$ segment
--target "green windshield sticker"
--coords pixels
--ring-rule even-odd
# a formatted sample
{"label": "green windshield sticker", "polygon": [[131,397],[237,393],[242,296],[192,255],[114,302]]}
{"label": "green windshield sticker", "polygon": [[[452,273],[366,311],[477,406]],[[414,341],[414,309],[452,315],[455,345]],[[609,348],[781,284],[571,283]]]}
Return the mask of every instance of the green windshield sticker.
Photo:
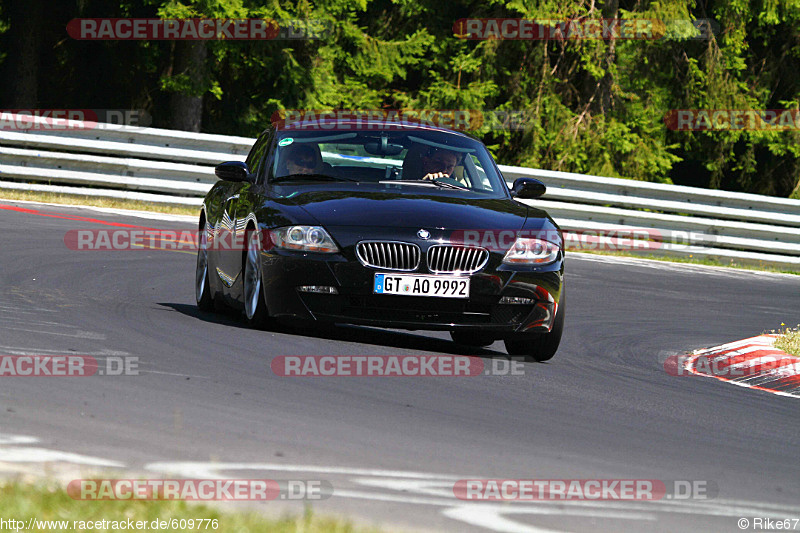
{"label": "green windshield sticker", "polygon": [[292,138],[285,138],[281,140],[280,140],[278,144],[280,147],[291,145],[294,141],[294,139]]}

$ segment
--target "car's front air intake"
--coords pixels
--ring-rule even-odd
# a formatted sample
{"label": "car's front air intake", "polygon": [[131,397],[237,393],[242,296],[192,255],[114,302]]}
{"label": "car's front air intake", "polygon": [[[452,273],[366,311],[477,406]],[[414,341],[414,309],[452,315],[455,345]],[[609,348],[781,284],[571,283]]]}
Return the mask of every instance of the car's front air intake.
{"label": "car's front air intake", "polygon": [[434,245],[429,248],[427,254],[428,267],[431,272],[438,273],[461,273],[470,274],[476,272],[485,266],[489,256],[488,250],[484,248],[463,246],[443,245]]}
{"label": "car's front air intake", "polygon": [[421,253],[419,248],[416,244],[390,241],[362,241],[357,244],[356,250],[359,261],[365,266],[389,270],[402,271],[413,271],[417,269],[420,263]]}

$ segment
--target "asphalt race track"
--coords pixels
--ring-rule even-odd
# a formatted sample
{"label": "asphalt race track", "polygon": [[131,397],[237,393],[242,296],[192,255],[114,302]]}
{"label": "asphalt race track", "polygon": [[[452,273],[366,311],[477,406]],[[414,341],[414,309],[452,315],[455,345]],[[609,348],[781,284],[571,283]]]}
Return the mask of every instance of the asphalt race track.
{"label": "asphalt race track", "polygon": [[[217,476],[330,481],[335,496],[312,505],[315,510],[346,515],[389,530],[436,531],[739,531],[738,517],[800,518],[800,421],[798,400],[733,386],[709,378],[668,376],[662,365],[666,356],[738,340],[778,326],[800,322],[800,277],[578,255],[568,256],[566,286],[569,298],[564,340],[557,356],[546,364],[524,364],[524,375],[463,377],[278,377],[270,369],[270,360],[279,355],[465,354],[446,334],[343,327],[321,333],[252,330],[236,317],[198,312],[193,300],[195,254],[175,251],[73,251],[64,244],[64,235],[72,229],[99,229],[103,226],[77,217],[166,229],[194,229],[189,222],[159,221],[75,208],[3,202],[0,206],[0,354],[82,354],[97,357],[138,357],[140,376],[1,377],[0,403],[0,465],[23,468],[44,460],[122,467],[118,474],[184,477]],[[453,497],[453,482],[466,478],[535,479],[642,479],[703,481],[719,489],[714,499],[641,501],[465,502]],[[302,511],[304,503],[267,502],[259,508]],[[500,342],[478,353],[486,357],[506,355]]]}

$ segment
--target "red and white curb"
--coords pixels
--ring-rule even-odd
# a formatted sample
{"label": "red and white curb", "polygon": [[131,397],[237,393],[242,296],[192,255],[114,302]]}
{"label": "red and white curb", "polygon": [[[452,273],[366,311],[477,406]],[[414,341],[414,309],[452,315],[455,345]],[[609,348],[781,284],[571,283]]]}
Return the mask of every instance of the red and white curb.
{"label": "red and white curb", "polygon": [[710,377],[744,387],[761,390],[779,395],[800,398],[800,359],[772,346],[779,335],[766,334],[706,349],[697,350],[690,354],[669,356],[663,365],[668,374],[678,376],[697,375]]}

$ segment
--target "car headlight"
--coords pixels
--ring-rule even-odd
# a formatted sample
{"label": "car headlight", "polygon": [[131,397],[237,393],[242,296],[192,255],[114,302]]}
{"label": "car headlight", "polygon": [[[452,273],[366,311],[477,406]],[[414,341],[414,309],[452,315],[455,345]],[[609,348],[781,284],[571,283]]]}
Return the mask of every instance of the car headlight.
{"label": "car headlight", "polygon": [[277,247],[286,249],[313,252],[328,253],[338,253],[339,250],[331,237],[324,228],[317,226],[309,226],[299,225],[270,230],[271,239]]}
{"label": "car headlight", "polygon": [[512,264],[547,264],[556,260],[560,250],[559,246],[550,242],[541,239],[520,237],[516,239],[515,243],[506,253],[503,259],[503,263]]}

